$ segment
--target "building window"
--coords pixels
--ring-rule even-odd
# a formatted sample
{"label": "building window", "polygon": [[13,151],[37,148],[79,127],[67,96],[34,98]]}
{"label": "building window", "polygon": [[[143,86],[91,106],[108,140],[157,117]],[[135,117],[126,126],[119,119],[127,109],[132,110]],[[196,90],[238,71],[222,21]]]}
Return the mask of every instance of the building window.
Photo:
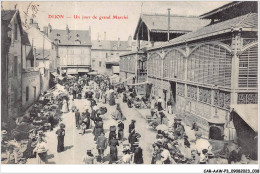
{"label": "building window", "polygon": [[94,68],[95,64],[95,60],[92,60],[92,65]]}
{"label": "building window", "polygon": [[14,67],[13,71],[13,75],[16,76],[17,76],[18,62],[18,57],[16,56],[14,56],[14,66],[12,67]]}
{"label": "building window", "polygon": [[108,53],[106,53],[106,59],[108,57]]}
{"label": "building window", "polygon": [[102,65],[102,62],[100,60],[99,62],[99,67],[103,66]]}
{"label": "building window", "polygon": [[17,40],[18,36],[17,25],[16,23],[14,26],[14,39]]}
{"label": "building window", "polygon": [[26,101],[30,100],[29,99],[29,87],[27,85],[26,90]]}

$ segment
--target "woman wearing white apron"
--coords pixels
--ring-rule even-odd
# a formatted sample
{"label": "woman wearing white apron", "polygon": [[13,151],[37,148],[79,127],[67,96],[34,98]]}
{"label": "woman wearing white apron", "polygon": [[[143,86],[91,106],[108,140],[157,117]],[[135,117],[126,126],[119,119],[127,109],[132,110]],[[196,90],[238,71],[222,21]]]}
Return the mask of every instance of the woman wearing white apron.
{"label": "woman wearing white apron", "polygon": [[63,102],[62,111],[63,113],[67,113],[68,111],[68,104],[66,99],[64,99]]}

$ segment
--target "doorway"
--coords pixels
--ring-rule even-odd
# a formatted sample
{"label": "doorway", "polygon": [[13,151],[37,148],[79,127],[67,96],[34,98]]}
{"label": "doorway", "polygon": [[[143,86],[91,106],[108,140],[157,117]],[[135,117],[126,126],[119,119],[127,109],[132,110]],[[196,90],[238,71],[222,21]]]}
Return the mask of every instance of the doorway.
{"label": "doorway", "polygon": [[224,140],[224,136],[221,129],[222,129],[222,127],[216,126],[211,126],[209,130],[209,139],[220,140]]}
{"label": "doorway", "polygon": [[164,104],[164,108],[168,107],[167,106],[167,90],[163,89],[163,96]]}
{"label": "doorway", "polygon": [[36,97],[37,99],[36,94],[36,87],[35,86],[33,87],[34,91],[34,101],[36,101]]}
{"label": "doorway", "polygon": [[176,99],[176,82],[172,82],[171,80],[170,84],[171,88],[171,92],[172,104],[173,111],[175,111]]}

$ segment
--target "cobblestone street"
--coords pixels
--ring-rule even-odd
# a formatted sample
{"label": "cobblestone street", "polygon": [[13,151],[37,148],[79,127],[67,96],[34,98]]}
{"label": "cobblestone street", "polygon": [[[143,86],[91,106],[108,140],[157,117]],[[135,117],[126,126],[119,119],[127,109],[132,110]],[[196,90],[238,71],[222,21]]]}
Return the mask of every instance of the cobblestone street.
{"label": "cobblestone street", "polygon": [[[75,118],[74,113],[71,111],[62,115],[62,121],[66,126],[65,130],[66,134],[64,143],[65,147],[65,151],[60,153],[57,152],[57,136],[55,133],[58,128],[57,126],[53,131],[46,132],[46,139],[49,150],[48,151],[48,164],[83,164],[82,159],[87,149],[92,149],[95,155],[97,155],[96,145],[94,140],[94,136],[92,133],[93,127],[87,131],[87,134],[79,134],[80,130],[76,129]],[[126,104],[121,102],[122,100],[121,98],[116,100],[120,105],[123,113],[126,118],[125,122],[124,120],[125,128],[124,133],[125,141],[127,141],[128,135],[128,127],[132,119],[136,119],[136,131],[141,134],[140,142],[140,146],[143,150],[144,163],[150,163],[152,156],[152,144],[154,143],[156,136],[156,131],[149,127],[142,115],[134,108],[128,108]],[[108,137],[109,131],[109,127],[118,124],[113,118],[112,120],[111,114],[115,111],[116,107],[114,106],[110,106],[107,104],[98,103],[98,106],[103,106],[107,107],[108,111],[103,117],[104,119],[104,124],[105,136]],[[76,99],[75,102],[76,107],[81,111],[84,106],[84,101],[87,99]],[[122,152],[123,144],[122,142],[118,148],[118,152],[119,160],[122,156]],[[104,163],[108,163],[109,157],[109,146],[105,152],[105,159],[106,159]],[[31,159],[28,159],[27,164],[36,164],[37,162],[35,158]]]}

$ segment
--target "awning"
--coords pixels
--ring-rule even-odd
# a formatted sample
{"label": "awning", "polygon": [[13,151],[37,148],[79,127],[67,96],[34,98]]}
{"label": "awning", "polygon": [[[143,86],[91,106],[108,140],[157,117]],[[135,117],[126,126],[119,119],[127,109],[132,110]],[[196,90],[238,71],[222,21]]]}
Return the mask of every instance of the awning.
{"label": "awning", "polygon": [[89,72],[88,75],[98,75],[98,72]]}
{"label": "awning", "polygon": [[68,68],[67,70],[67,74],[78,74],[78,70],[75,68]]}
{"label": "awning", "polygon": [[58,78],[59,80],[63,80],[65,78],[59,75]]}
{"label": "awning", "polygon": [[60,76],[59,75],[59,74],[55,72],[51,72],[52,75],[56,77]]}
{"label": "awning", "polygon": [[136,76],[134,75],[131,76],[120,82],[121,83],[128,82],[126,81],[130,80]]}
{"label": "awning", "polygon": [[135,86],[142,85],[151,84],[151,83],[146,81],[146,82],[137,83],[133,84],[127,84],[130,86]]}
{"label": "awning", "polygon": [[78,72],[89,72],[89,69],[85,68],[80,68],[79,67]]}
{"label": "awning", "polygon": [[113,75],[108,78],[112,79],[119,78],[119,76],[117,75]]}
{"label": "awning", "polygon": [[249,126],[256,132],[258,132],[258,105],[256,104],[239,104],[235,105],[231,105],[230,107],[232,113],[232,111],[237,113],[248,125]]}
{"label": "awning", "polygon": [[63,77],[57,73],[55,72],[50,73],[55,77],[61,80],[65,79],[63,78],[65,77]]}

